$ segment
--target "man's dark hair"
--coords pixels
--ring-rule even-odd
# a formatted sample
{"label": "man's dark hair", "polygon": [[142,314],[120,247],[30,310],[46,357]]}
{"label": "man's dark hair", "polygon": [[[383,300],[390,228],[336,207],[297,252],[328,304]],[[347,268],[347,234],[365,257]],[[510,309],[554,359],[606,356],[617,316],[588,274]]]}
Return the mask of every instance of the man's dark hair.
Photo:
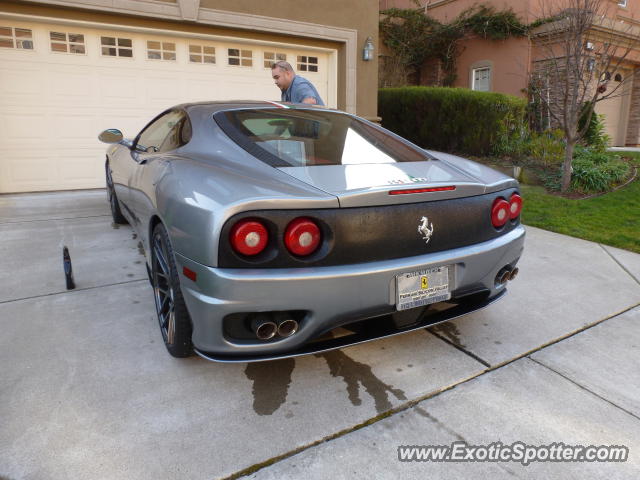
{"label": "man's dark hair", "polygon": [[294,70],[290,63],[286,61],[281,60],[274,63],[272,63],[271,68],[272,70],[276,68],[280,68],[285,71],[294,72]]}

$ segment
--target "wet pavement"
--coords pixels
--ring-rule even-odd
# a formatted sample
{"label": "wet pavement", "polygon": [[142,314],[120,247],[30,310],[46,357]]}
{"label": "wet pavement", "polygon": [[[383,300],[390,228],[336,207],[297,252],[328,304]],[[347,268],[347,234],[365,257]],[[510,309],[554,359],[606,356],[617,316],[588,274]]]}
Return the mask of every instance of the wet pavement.
{"label": "wet pavement", "polygon": [[[153,300],[137,238],[129,226],[112,226],[104,191],[0,196],[0,360],[6,367],[0,375],[0,479],[136,478],[214,479],[252,474],[255,478],[507,478],[640,478],[640,328],[640,255],[529,227],[519,274],[505,299],[485,310],[429,329],[318,355],[254,364],[215,364],[196,357],[179,360],[167,355],[155,319]],[[470,443],[512,442],[628,445],[632,456],[624,463],[487,463],[398,462],[398,445],[447,444],[461,439]],[[62,266],[62,244],[70,248],[77,289],[66,291]]]}

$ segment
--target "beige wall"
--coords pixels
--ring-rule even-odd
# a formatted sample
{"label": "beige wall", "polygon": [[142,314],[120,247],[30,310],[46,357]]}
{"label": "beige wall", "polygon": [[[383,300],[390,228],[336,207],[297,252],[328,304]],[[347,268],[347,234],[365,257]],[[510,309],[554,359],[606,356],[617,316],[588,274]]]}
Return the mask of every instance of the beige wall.
{"label": "beige wall", "polygon": [[[258,28],[226,28],[189,22],[155,19],[148,16],[119,15],[92,10],[51,6],[41,3],[18,1],[0,1],[0,11],[58,18],[67,18],[86,21],[116,24],[237,37],[249,37],[253,39],[309,45],[336,49],[338,53],[338,107],[345,110],[347,103],[347,91],[348,75],[355,75],[355,103],[356,114],[374,119],[377,114],[377,54],[379,49],[378,36],[378,0],[324,0],[320,2],[294,2],[287,0],[200,0],[200,8],[300,22],[357,31],[356,51],[347,52],[347,43],[339,41],[320,40],[312,34],[301,36],[288,35],[278,30],[265,31]],[[362,49],[368,36],[372,37],[376,51],[373,60],[366,62],[362,60]],[[355,63],[347,69],[347,54],[355,56]],[[83,2],[71,2],[79,5]]]}
{"label": "beige wall", "polygon": [[416,4],[415,0],[379,0],[379,6],[380,10],[383,10],[392,8],[411,9],[422,7],[429,1],[427,0],[418,0],[419,6]]}
{"label": "beige wall", "polygon": [[[426,4],[427,14],[441,21],[450,21],[463,11],[477,4],[483,4],[490,5],[499,10],[512,9],[524,23],[530,23],[537,19],[548,15],[550,7],[555,9],[563,2],[570,2],[571,0],[459,0],[428,0]],[[640,3],[636,0],[627,0],[627,7],[618,7],[618,0],[604,0],[603,6],[607,11],[607,16],[612,17],[616,16],[622,18],[640,20]],[[387,3],[405,4],[406,0],[386,0]]]}
{"label": "beige wall", "polygon": [[[358,114],[367,117],[375,117],[377,113],[377,84],[378,66],[377,55],[379,51],[378,30],[379,15],[378,0],[324,0],[317,2],[299,2],[288,0],[201,0],[200,4],[201,8],[210,8],[291,20],[353,29],[357,29],[357,101],[356,108]],[[366,62],[362,60],[362,49],[368,36],[372,37],[375,47],[374,60]],[[344,95],[345,83],[341,77],[338,83],[338,105],[344,104]],[[339,52],[339,71],[344,72],[346,67],[344,47]]]}
{"label": "beige wall", "polygon": [[458,59],[457,70],[457,78],[454,86],[471,88],[471,70],[482,62],[487,60],[491,65],[491,91],[499,92],[522,97],[526,97],[522,90],[527,88],[530,61],[529,56],[529,40],[525,38],[514,38],[502,41],[494,41],[477,38],[472,38],[464,42],[464,49]]}
{"label": "beige wall", "polygon": [[[486,64],[491,65],[491,91],[505,93],[521,97],[527,96],[523,92],[527,85],[530,61],[530,41],[526,38],[512,38],[497,41],[484,39],[476,37],[470,37],[461,42],[461,52],[457,62],[457,76],[454,86],[458,87],[471,88],[471,73],[473,68]],[[444,23],[450,22],[464,11],[480,3],[490,5],[499,10],[511,9],[525,24],[529,19],[529,0],[485,0],[481,2],[474,0],[431,0],[427,5],[427,14],[432,17]]]}
{"label": "beige wall", "polygon": [[528,22],[530,17],[530,3],[539,1],[537,0],[438,0],[430,0],[426,5],[427,14],[432,17],[440,21],[445,23],[449,22],[455,18],[462,12],[476,5],[481,4],[489,5],[494,7],[498,10],[512,9],[524,22]]}

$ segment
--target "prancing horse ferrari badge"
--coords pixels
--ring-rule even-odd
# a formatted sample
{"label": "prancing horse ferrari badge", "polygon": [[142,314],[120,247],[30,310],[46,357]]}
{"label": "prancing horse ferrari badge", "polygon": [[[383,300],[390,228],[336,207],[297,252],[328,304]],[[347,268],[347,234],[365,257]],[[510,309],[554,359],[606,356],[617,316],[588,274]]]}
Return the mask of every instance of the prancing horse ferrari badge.
{"label": "prancing horse ferrari badge", "polygon": [[421,219],[421,223],[418,227],[418,233],[423,234],[423,240],[428,244],[430,240],[434,230],[433,223],[429,224],[428,218],[424,216]]}

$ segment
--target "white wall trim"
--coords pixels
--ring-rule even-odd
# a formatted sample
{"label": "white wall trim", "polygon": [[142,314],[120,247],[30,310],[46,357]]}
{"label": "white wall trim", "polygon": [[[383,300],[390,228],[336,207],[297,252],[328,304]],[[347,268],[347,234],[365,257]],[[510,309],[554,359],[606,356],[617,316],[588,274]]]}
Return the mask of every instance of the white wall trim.
{"label": "white wall trim", "polygon": [[[200,0],[181,0],[175,4],[150,0],[49,0],[48,5],[80,8],[103,12],[131,14],[154,18],[177,20],[190,20],[200,24],[255,31],[293,35],[301,37],[344,43],[346,55],[345,88],[345,111],[356,114],[357,61],[358,57],[357,30],[248,14],[203,8],[199,7]],[[71,21],[59,18],[16,15],[21,18],[43,18],[39,21],[63,23]],[[337,99],[337,76],[331,76],[329,80],[330,95]],[[111,28],[116,27],[121,30],[131,29],[135,31],[164,31],[160,29],[135,28],[109,24]],[[309,46],[297,44],[284,44],[280,42],[266,42],[254,39],[250,42],[286,46]],[[172,30],[164,32],[173,35],[187,35],[206,37],[206,35],[191,34],[187,32],[176,32]],[[333,52],[330,60],[337,63],[337,51],[330,49],[323,50]],[[86,25],[101,26],[109,25],[96,22],[82,22]],[[33,3],[39,0],[21,0],[25,3]],[[235,37],[229,37],[236,41],[242,40]],[[0,12],[0,16],[12,15]]]}

